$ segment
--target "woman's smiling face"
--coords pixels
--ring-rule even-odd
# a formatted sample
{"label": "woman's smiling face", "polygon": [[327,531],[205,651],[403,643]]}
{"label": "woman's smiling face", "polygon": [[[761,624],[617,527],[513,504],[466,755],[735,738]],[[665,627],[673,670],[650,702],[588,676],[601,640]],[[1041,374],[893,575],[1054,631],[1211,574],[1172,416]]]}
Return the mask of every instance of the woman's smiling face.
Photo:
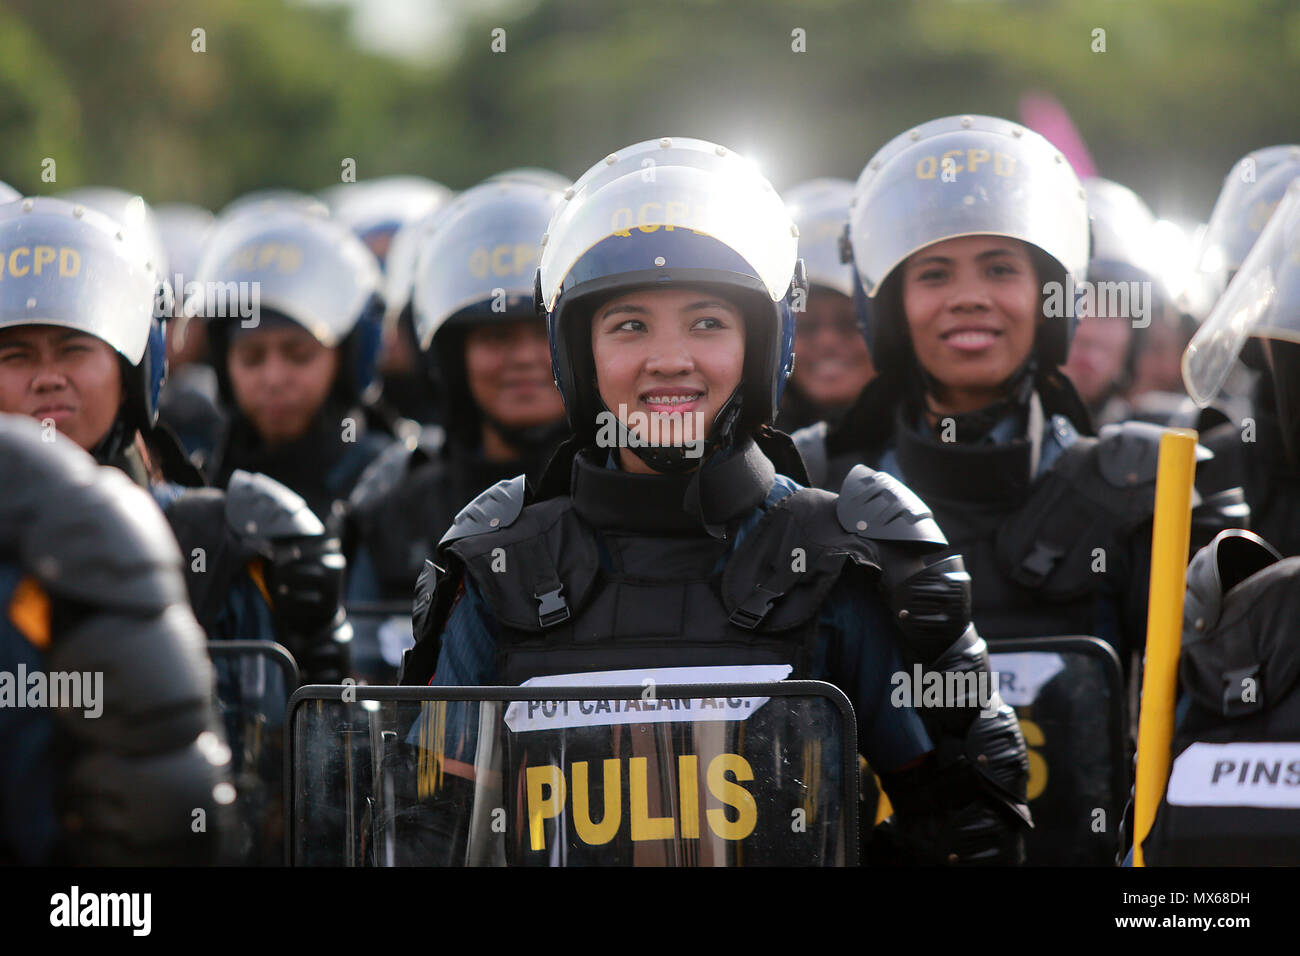
{"label": "woman's smiling face", "polygon": [[[679,445],[704,439],[715,417],[741,382],[744,361],[745,325],[739,306],[709,289],[676,288],[639,290],[611,299],[595,311],[592,321],[592,347],[599,394],[607,407],[644,440],[657,438],[660,444]],[[620,455],[624,469],[632,471],[650,471],[635,455]]]}
{"label": "woman's smiling face", "polygon": [[902,266],[902,298],[912,344],[920,364],[945,392],[935,397],[956,413],[974,410],[1000,398],[1002,386],[1029,357],[1041,315],[1039,282],[1033,260],[1023,242],[993,235],[953,238],[927,247],[912,255]]}

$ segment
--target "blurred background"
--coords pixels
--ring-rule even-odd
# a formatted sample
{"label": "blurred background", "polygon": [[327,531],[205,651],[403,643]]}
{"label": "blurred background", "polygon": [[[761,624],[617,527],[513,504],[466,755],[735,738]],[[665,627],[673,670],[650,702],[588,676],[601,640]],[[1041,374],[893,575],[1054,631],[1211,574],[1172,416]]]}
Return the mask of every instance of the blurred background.
{"label": "blurred background", "polygon": [[573,177],[617,147],[659,135],[690,135],[718,141],[751,156],[779,189],[819,174],[854,178],[874,150],[908,126],[942,115],[975,111],[1025,120],[1026,103],[1065,111],[1100,174],[1136,188],[1160,216],[1187,222],[1203,221],[1232,162],[1253,147],[1300,140],[1300,5],[1293,0],[1024,0],[745,0],[656,0],[642,3],[581,0],[99,0],[77,3],[0,0],[0,178],[28,193],[59,192],[94,182],[140,192],[151,202],[188,201],[214,208],[253,188],[277,186],[314,190],[339,182],[344,158],[355,159],[357,180],[409,171],[460,189],[508,166],[544,166]]}

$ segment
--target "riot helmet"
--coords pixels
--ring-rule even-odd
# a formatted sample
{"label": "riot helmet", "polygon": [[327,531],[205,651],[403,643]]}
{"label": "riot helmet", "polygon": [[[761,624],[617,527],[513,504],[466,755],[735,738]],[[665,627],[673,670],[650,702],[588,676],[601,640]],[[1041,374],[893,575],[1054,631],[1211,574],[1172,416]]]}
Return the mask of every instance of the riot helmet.
{"label": "riot helmet", "polygon": [[388,176],[359,182],[337,184],[321,192],[321,197],[330,206],[332,217],[350,229],[369,247],[384,270],[395,234],[406,224],[421,218],[449,201],[453,193],[447,187],[419,176]]}
{"label": "riot helmet", "polygon": [[136,242],[145,255],[147,260],[159,275],[166,276],[169,270],[166,248],[163,242],[156,215],[149,205],[141,196],[119,189],[108,187],[84,187],[64,192],[59,198],[95,209],[106,214],[126,230],[126,239]]}
{"label": "riot helmet", "polygon": [[[497,179],[469,189],[421,224],[421,233],[411,237],[416,257],[411,296],[415,336],[434,386],[453,411],[445,421],[450,435],[471,448],[481,439],[481,421],[488,411],[478,406],[471,393],[466,362],[466,341],[469,330],[482,325],[541,321],[533,302],[534,281],[544,233],[564,193],[526,180]],[[522,450],[549,444],[554,437],[556,422],[516,429],[490,417],[489,421],[506,442]]]}
{"label": "riot helmet", "polygon": [[1300,180],[1293,181],[1241,266],[1183,354],[1183,378],[1193,400],[1203,407],[1211,402],[1222,387],[1249,337],[1300,344]]}
{"label": "riot helmet", "polygon": [[[1030,247],[1040,283],[1067,296],[1085,275],[1089,256],[1089,226],[1085,190],[1065,157],[1042,136],[1011,121],[976,115],[947,117],[927,122],[891,140],[867,163],[856,183],[848,230],[848,247],[855,269],[859,302],[871,308],[859,312],[877,369],[899,368],[912,353],[901,298],[900,266],[913,254],[935,243],[961,237],[988,235],[1016,239]],[[1052,369],[1064,363],[1075,319],[1071,302],[1037,328],[1033,355],[1041,368]]]}
{"label": "riot helmet", "polygon": [[803,182],[787,189],[783,197],[788,210],[799,231],[798,254],[804,262],[810,288],[822,286],[852,299],[854,287],[853,267],[844,263],[840,245],[853,195],[854,185],[851,181],[827,177]]}
{"label": "riot helmet", "polygon": [[[742,381],[708,425],[703,457],[772,422],[793,363],[794,297],[806,295],[807,283],[797,255],[797,229],[779,196],[751,163],[725,147],[696,139],[666,137],[635,144],[610,155],[587,171],[566,194],[548,227],[537,277],[536,296],[539,309],[546,312],[553,367],[571,428],[582,441],[594,440],[600,413],[609,413],[599,393],[592,351],[591,321],[601,304],[628,292],[686,286],[714,290],[737,305],[747,326]],[[646,447],[631,442],[631,449],[656,471],[683,471],[694,465],[681,446]]]}
{"label": "riot helmet", "polygon": [[100,211],[59,198],[34,197],[0,206],[0,269],[0,328],[31,325],[54,325],[94,335],[117,352],[121,368],[124,402],[108,433],[92,451],[103,462],[115,457],[141,430],[148,431],[156,421],[159,395],[165,373],[165,347],[162,321],[171,311],[171,291],[140,243],[121,225]]}
{"label": "riot helmet", "polygon": [[518,181],[527,182],[562,192],[571,185],[571,180],[559,173],[539,167],[516,167],[505,170],[487,178],[484,182]]}
{"label": "riot helmet", "polygon": [[1253,151],[1238,161],[1228,173],[1212,211],[1197,252],[1193,278],[1202,288],[1198,289],[1204,302],[1210,306],[1223,293],[1232,277],[1240,267],[1285,193],[1290,182],[1300,176],[1300,145],[1279,145]]}
{"label": "riot helmet", "polygon": [[238,328],[254,329],[265,319],[290,321],[307,330],[321,346],[342,351],[334,392],[349,405],[358,402],[373,379],[383,310],[379,267],[371,251],[345,227],[329,219],[322,206],[272,200],[260,202],[219,218],[207,242],[195,277],[196,286],[186,300],[186,315],[206,318],[214,364],[225,400],[231,397],[226,361],[232,335]]}

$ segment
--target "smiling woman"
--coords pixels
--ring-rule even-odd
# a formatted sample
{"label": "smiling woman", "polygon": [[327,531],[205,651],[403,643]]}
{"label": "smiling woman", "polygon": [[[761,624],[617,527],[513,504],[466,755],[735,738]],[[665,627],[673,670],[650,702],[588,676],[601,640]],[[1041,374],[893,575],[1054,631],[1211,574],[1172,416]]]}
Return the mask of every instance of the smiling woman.
{"label": "smiling woman", "polygon": [[[613,298],[592,315],[592,345],[599,395],[604,404],[649,447],[680,446],[701,440],[726,403],[736,401],[744,363],[745,325],[741,310],[726,298],[696,289],[646,289]],[[619,448],[619,464],[627,471],[653,475],[654,469],[627,448]]]}
{"label": "smiling woman", "polygon": [[[925,859],[1013,860],[1018,853],[1024,744],[1006,707],[947,723],[889,703],[888,680],[910,648],[933,673],[983,671],[982,644],[965,621],[966,577],[923,557],[943,545],[922,503],[896,482],[859,468],[846,483],[843,498],[802,487],[803,467],[787,436],[770,428],[791,367],[795,302],[806,292],[793,223],[771,186],[724,146],[665,137],[613,153],[574,184],[548,225],[536,288],[545,310],[554,368],[573,437],[559,448],[535,486],[520,477],[491,487],[461,512],[443,538],[417,594],[416,645],[406,656],[402,681],[413,684],[517,684],[543,677],[563,682],[639,682],[644,670],[661,683],[686,680],[680,668],[708,667],[723,680],[771,680],[773,675],[830,680],[844,688],[864,718],[861,744]],[[906,603],[926,594],[925,637],[912,627]],[[972,747],[984,754],[977,770],[944,762]],[[958,798],[939,800],[931,790],[955,781]],[[937,746],[960,722],[960,742]],[[962,816],[960,839],[949,819]]]}

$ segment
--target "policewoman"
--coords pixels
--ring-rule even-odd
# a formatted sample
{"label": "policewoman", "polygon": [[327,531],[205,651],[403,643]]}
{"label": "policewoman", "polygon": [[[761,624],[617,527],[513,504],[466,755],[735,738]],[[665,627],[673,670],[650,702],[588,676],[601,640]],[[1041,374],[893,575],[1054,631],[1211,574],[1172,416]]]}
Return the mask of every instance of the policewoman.
{"label": "policewoman", "polygon": [[787,434],[818,422],[836,420],[850,407],[874,374],[870,354],[859,330],[853,295],[853,269],[841,261],[840,242],[848,219],[853,183],[845,179],[821,178],[794,185],[782,195],[799,231],[799,255],[805,264],[808,281],[807,300],[796,309],[795,351],[798,358],[782,400],[775,425]]}
{"label": "policewoman", "polygon": [[[902,479],[930,505],[954,552],[962,555],[973,581],[973,620],[987,639],[1088,634],[1110,643],[1123,661],[1143,646],[1159,428],[1134,422],[1109,426],[1094,438],[1086,409],[1062,372],[1089,257],[1087,193],[1063,156],[1041,136],[1012,122],[984,116],[954,116],[931,121],[893,139],[868,162],[857,183],[848,232],[864,331],[879,374],[842,420],[823,437],[809,429],[795,437],[808,459],[826,464],[816,483],[832,488],[859,462]],[[1194,534],[1199,543],[1245,519],[1238,490],[1204,499],[1194,513]]]}
{"label": "policewoman", "polygon": [[[517,684],[534,677],[653,667],[726,666],[738,677],[755,665],[783,665],[793,677],[829,679],[843,688],[855,705],[862,751],[882,776],[915,858],[949,862],[1013,862],[1020,852],[1027,756],[1012,713],[1003,705],[981,718],[968,699],[921,711],[889,704],[889,676],[915,661],[934,672],[985,670],[985,647],[965,616],[966,580],[958,559],[932,560],[945,543],[921,502],[892,478],[856,468],[838,496],[804,488],[786,473],[803,470],[786,437],[770,428],[792,362],[793,300],[806,284],[796,257],[797,232],[779,197],[751,165],[722,145],[667,137],[613,152],[576,182],[546,229],[536,297],[545,312],[554,371],[572,431],[534,488],[521,477],[495,485],[463,510],[438,545],[436,586],[417,593],[416,646],[406,655],[404,684]],[[929,601],[926,615],[912,612],[922,591]],[[806,564],[789,560],[793,548],[804,548]],[[506,568],[494,572],[494,550]]]}
{"label": "policewoman", "polygon": [[223,401],[230,406],[230,425],[214,454],[209,471],[215,484],[223,487],[236,469],[265,473],[300,494],[328,527],[339,527],[346,500],[363,471],[393,439],[368,416],[365,397],[374,377],[383,313],[379,265],[362,241],[313,205],[273,199],[248,203],[219,218],[204,252],[186,312],[205,317],[211,354]]}
{"label": "policewoman", "polygon": [[165,374],[164,326],[158,317],[171,315],[170,289],[122,224],[91,208],[60,199],[36,197],[0,206],[0,247],[5,269],[0,285],[0,411],[26,415],[75,442],[101,463],[119,468],[150,493],[166,515],[186,559],[190,602],[209,639],[274,639],[290,648],[308,678],[339,679],[346,673],[346,622],[341,615],[342,558],[338,544],[297,495],[263,475],[233,474],[226,493],[207,488],[173,442],[156,432],[158,401]]}
{"label": "policewoman", "polygon": [[[1188,570],[1179,671],[1182,698],[1176,711],[1169,782],[1143,851],[1148,865],[1291,865],[1300,851],[1300,807],[1294,793],[1298,784],[1294,754],[1300,728],[1300,644],[1294,639],[1294,622],[1300,607],[1300,557],[1283,557],[1271,542],[1245,531],[1228,531],[1195,555]],[[1202,407],[1214,400],[1246,345],[1256,344],[1269,368],[1279,435],[1275,482],[1289,481],[1293,490],[1300,460],[1300,182],[1293,181],[1235,276],[1186,351],[1182,367],[1189,392]]]}
{"label": "policewoman", "polygon": [[419,573],[459,511],[487,487],[522,473],[536,480],[556,446],[568,433],[563,404],[552,377],[546,325],[533,306],[533,288],[543,235],[563,193],[559,190],[527,181],[497,181],[470,188],[441,211],[422,238],[413,276],[412,311],[423,370],[449,409],[444,429],[425,428],[416,447],[394,443],[367,469],[349,500],[349,604],[389,601],[405,605],[401,625],[380,631],[374,641],[359,619],[355,660],[367,678],[395,678],[402,650],[410,644],[409,603]]}

